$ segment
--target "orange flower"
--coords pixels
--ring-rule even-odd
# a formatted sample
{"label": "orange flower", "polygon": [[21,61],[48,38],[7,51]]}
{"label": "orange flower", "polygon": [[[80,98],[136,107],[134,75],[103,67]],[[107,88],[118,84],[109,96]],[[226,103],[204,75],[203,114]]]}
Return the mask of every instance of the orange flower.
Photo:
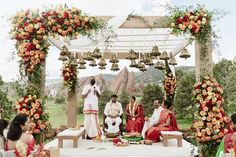
{"label": "orange flower", "polygon": [[201,116],[205,116],[206,114],[206,112],[205,111],[201,111],[200,114]]}

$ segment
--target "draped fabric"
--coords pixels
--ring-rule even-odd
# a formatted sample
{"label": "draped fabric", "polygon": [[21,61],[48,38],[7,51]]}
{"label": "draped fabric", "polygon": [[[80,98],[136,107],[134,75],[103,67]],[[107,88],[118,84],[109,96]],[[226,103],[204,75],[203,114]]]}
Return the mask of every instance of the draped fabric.
{"label": "draped fabric", "polygon": [[[132,114],[129,109],[129,105],[131,104],[128,104],[126,108],[126,113],[128,113],[131,115],[127,115],[126,120],[127,121],[126,128],[126,132],[137,132],[141,133],[142,131],[142,130],[144,123],[144,110],[142,106],[141,105],[137,105],[134,109],[133,112],[134,110],[134,115],[132,116],[131,116]],[[134,116],[137,118],[133,118],[133,116]]]}
{"label": "draped fabric", "polygon": [[[161,112],[160,116],[160,120],[158,125],[157,126],[153,126],[149,128],[145,134],[146,139],[151,140],[155,142],[159,142],[160,140],[160,132],[163,131],[177,131],[178,129],[178,128],[175,116],[172,113],[172,112],[166,109],[165,109]],[[165,126],[164,126],[166,123],[169,118],[170,120],[170,121],[169,125]]]}

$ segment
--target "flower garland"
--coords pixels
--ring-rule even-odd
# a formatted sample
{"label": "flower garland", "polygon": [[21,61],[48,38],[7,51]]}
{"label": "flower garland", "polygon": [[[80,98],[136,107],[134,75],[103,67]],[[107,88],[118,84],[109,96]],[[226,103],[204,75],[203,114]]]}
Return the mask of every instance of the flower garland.
{"label": "flower garland", "polygon": [[74,66],[70,64],[67,64],[63,67],[62,74],[64,82],[64,85],[68,87],[69,89],[70,90],[74,88],[72,87],[75,87],[77,79],[77,70],[76,66]]}
{"label": "flower garland", "polygon": [[172,23],[171,21],[172,33],[175,34],[180,35],[188,33],[195,37],[198,42],[199,40],[202,44],[203,43],[208,39],[206,39],[211,33],[211,26],[210,21],[211,23],[212,15],[213,13],[208,11],[202,7],[197,7],[196,9],[192,9],[182,10],[178,8],[175,8],[172,15],[171,14]]}
{"label": "flower garland", "polygon": [[228,120],[224,112],[223,105],[222,107],[224,99],[222,98],[223,91],[221,87],[216,81],[214,78],[206,77],[205,77],[203,81],[194,85],[194,91],[193,91],[195,102],[198,108],[198,112],[194,124],[195,133],[197,141],[201,142],[216,141],[220,141],[223,137],[228,131],[229,130],[225,128],[228,121]]}
{"label": "flower garland", "polygon": [[105,28],[106,24],[102,21],[97,19],[94,17],[89,17],[86,15],[81,13],[81,10],[74,8],[70,9],[66,6],[60,5],[54,9],[50,9],[41,13],[38,11],[33,11],[29,10],[21,12],[14,16],[11,20],[12,26],[11,35],[12,39],[16,39],[16,48],[18,51],[18,55],[21,59],[20,61],[25,69],[26,75],[30,76],[37,67],[41,65],[44,61],[48,51],[49,44],[47,39],[49,35],[54,36],[60,36],[67,37],[70,39],[76,39],[80,35],[91,37],[94,33],[101,29]]}
{"label": "flower garland", "polygon": [[172,73],[166,73],[164,77],[164,83],[163,81],[164,88],[168,97],[173,98],[173,96],[174,96],[177,85],[176,86],[177,81],[176,83],[176,78],[174,77]]}
{"label": "flower garland", "polygon": [[36,140],[36,141],[38,144],[41,138],[41,134],[42,135],[50,128],[50,124],[48,121],[48,116],[45,112],[44,114],[44,109],[41,103],[38,98],[34,95],[35,96],[29,95],[27,95],[18,100],[16,106],[18,114],[19,113],[27,114],[29,117],[31,121],[31,127],[30,131],[34,136]]}

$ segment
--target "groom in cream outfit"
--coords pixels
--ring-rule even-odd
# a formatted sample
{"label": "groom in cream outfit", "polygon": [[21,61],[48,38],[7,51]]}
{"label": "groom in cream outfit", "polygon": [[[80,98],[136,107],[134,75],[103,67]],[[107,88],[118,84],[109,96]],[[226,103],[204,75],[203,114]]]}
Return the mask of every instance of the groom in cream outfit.
{"label": "groom in cream outfit", "polygon": [[85,130],[87,135],[87,139],[91,139],[101,135],[101,130],[99,125],[98,116],[99,111],[98,110],[98,98],[100,98],[100,90],[98,86],[96,84],[95,78],[93,75],[90,80],[90,84],[85,85],[82,92],[82,97],[84,100],[84,106],[83,110],[84,116],[84,122]]}
{"label": "groom in cream outfit", "polygon": [[142,133],[142,137],[145,138],[145,132],[152,126],[159,123],[160,115],[160,114],[163,109],[161,105],[161,101],[160,103],[159,100],[155,100],[153,104],[155,108],[153,113],[151,117],[152,118],[145,117],[145,122],[141,135]]}

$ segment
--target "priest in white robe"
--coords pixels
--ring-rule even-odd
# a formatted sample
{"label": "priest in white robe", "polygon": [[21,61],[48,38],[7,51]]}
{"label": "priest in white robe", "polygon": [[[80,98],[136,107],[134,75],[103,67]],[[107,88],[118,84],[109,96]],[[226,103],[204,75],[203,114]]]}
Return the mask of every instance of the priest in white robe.
{"label": "priest in white robe", "polygon": [[96,84],[95,77],[91,77],[90,84],[85,85],[82,92],[82,97],[84,100],[84,106],[83,110],[84,116],[84,122],[85,130],[87,135],[87,139],[91,139],[99,136],[100,137],[102,133],[101,132],[99,124],[98,115],[99,112],[98,107],[98,99],[100,96],[100,90],[98,86]]}
{"label": "priest in white robe", "polygon": [[150,118],[146,117],[145,118],[145,122],[141,135],[142,133],[142,136],[145,140],[145,133],[150,127],[159,123],[160,115],[160,114],[163,109],[161,105],[161,101],[160,103],[159,100],[155,100],[153,104],[155,108],[153,113],[151,117]]}
{"label": "priest in white robe", "polygon": [[107,123],[108,128],[105,128],[105,131],[108,133],[118,133],[120,131],[119,127],[122,122],[122,119],[120,117],[123,113],[123,109],[121,103],[120,104],[117,100],[117,95],[112,95],[111,98],[110,102],[107,103],[104,110],[104,115],[106,116],[105,121],[106,125]]}

